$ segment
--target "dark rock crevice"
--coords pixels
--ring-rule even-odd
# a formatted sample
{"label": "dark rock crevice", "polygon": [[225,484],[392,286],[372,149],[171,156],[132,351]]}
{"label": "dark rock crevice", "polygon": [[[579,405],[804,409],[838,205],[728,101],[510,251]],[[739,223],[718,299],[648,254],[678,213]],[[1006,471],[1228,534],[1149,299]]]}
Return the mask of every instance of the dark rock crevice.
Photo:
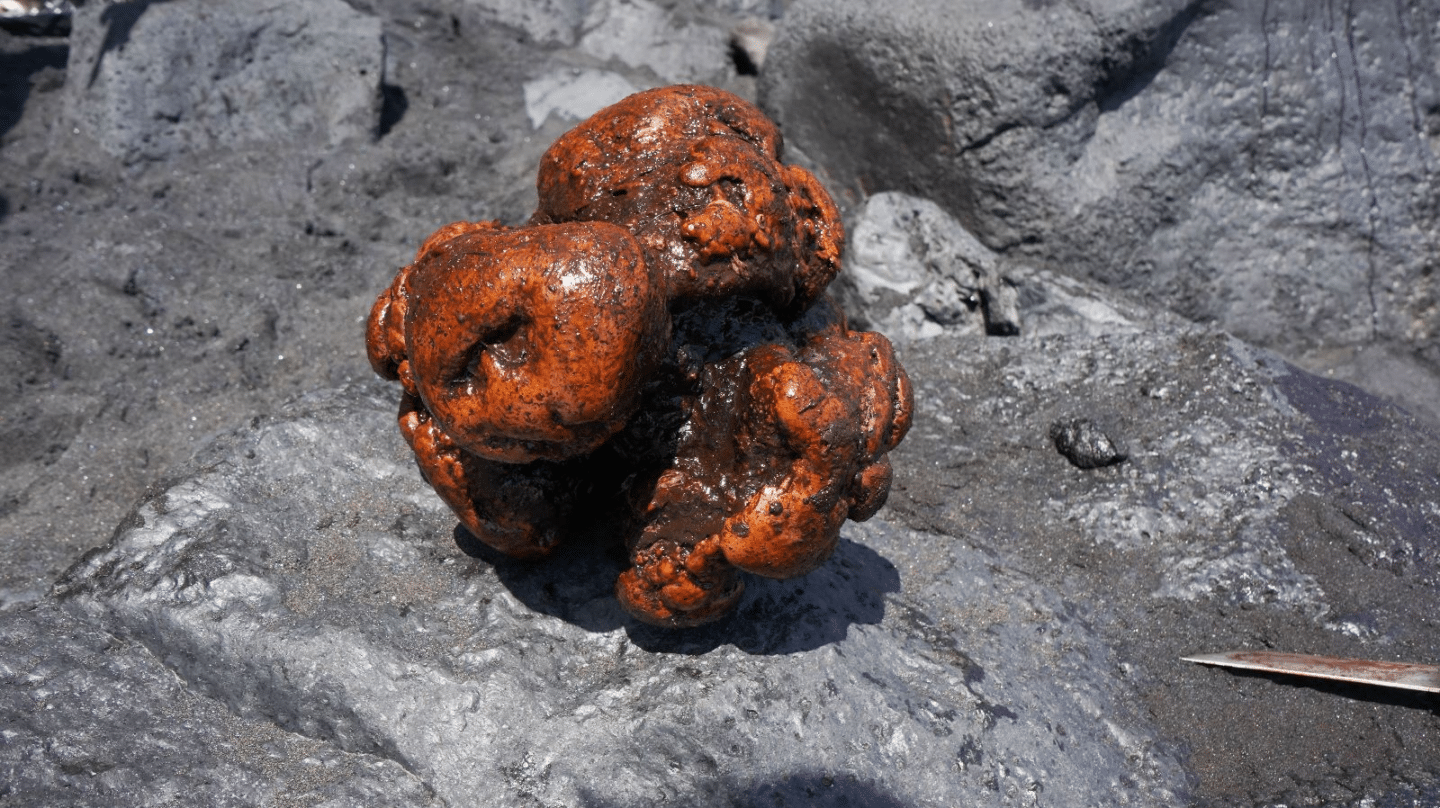
{"label": "dark rock crevice", "polygon": [[1192,0],[1154,30],[1134,33],[1118,47],[1119,54],[1102,59],[1099,76],[1093,90],[1093,98],[1101,113],[1112,113],[1147,89],[1165,67],[1170,56],[1192,24],[1209,12],[1214,0]]}
{"label": "dark rock crevice", "polygon": [[[1364,257],[1366,268],[1365,290],[1369,308],[1370,339],[1379,338],[1380,312],[1376,292],[1378,273],[1376,251],[1379,222],[1379,199],[1367,150],[1368,134],[1368,112],[1365,98],[1364,79],[1356,49],[1353,0],[1346,0],[1343,12],[1343,49],[1339,43],[1334,16],[1333,0],[1326,0],[1327,18],[1333,54],[1344,53],[1349,64],[1355,92],[1354,135],[1360,163],[1363,194],[1366,202],[1365,224],[1368,236]],[[1346,118],[1346,78],[1339,59],[1335,58],[1337,84],[1340,90],[1340,106],[1338,118],[1337,149],[1343,160]]]}

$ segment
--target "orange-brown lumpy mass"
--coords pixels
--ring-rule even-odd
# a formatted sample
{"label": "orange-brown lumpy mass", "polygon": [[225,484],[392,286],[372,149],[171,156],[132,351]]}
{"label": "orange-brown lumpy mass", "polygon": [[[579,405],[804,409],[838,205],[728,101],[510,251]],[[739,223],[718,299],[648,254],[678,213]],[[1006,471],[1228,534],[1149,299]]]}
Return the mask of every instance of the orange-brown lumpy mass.
{"label": "orange-brown lumpy mass", "polygon": [[851,330],[823,291],[838,269],[844,236],[834,204],[808,171],[781,163],[779,131],[751,104],[714,88],[683,86],[642,92],[600,112],[557,141],[541,160],[538,209],[528,225],[509,229],[493,222],[450,224],[433,234],[375,303],[366,332],[370,359],[377,373],[403,383],[399,423],[426,479],[476,538],[517,557],[543,557],[599,512],[610,513],[632,561],[616,583],[617,597],[637,618],[663,626],[691,626],[717,619],[733,607],[743,592],[742,572],[780,578],[805,574],[831,556],[844,519],[866,520],[884,503],[891,480],[888,452],[904,437],[912,416],[910,385],[884,336]]}
{"label": "orange-brown lumpy mass", "polygon": [[607,221],[629,229],[644,246],[647,260],[663,272],[674,300],[742,294],[755,295],[792,312],[802,310],[819,297],[838,269],[844,233],[833,201],[807,170],[780,164],[781,138],[777,129],[756,107],[731,94],[711,87],[681,86],[635,94],[600,112],[559,138],[542,158],[538,175],[539,206],[531,222]]}

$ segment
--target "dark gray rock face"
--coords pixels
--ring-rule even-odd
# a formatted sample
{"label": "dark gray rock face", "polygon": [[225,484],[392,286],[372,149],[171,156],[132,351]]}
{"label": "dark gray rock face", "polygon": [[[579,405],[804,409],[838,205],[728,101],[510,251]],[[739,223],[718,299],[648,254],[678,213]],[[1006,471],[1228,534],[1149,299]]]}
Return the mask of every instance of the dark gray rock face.
{"label": "dark gray rock face", "polygon": [[[1435,71],[1437,11],[1427,3],[1318,4],[1301,0],[1211,4],[1192,2],[994,2],[819,0],[795,4],[768,56],[761,98],[795,145],[855,199],[884,190],[902,190],[938,201],[990,248],[1055,270],[1096,279],[1196,320],[1218,323],[1240,336],[1376,385],[1440,423],[1434,391],[1440,390],[1440,283],[1433,272],[1440,233],[1432,185],[1440,157],[1435,141],[1440,80]],[[1367,371],[1378,359],[1395,367],[1385,374]]]}
{"label": "dark gray rock face", "polygon": [[482,793],[490,805],[577,804],[637,806],[677,800],[712,805],[733,794],[745,804],[808,804],[807,787],[826,804],[941,805],[992,800],[1023,806],[1043,796],[1067,804],[1160,804],[1174,801],[1187,784],[1173,746],[1162,742],[1137,708],[1133,679],[1083,620],[1084,610],[966,541],[877,522],[847,529],[840,551],[823,569],[796,582],[755,581],[739,613],[714,629],[669,633],[625,619],[611,592],[623,558],[583,544],[551,563],[524,564],[457,548],[453,518],[420,479],[394,427],[391,396],[377,385],[307,397],[285,416],[259,423],[212,447],[168,490],[141,506],[110,546],[87,557],[59,585],[67,608],[159,658],[189,685],[246,721],[263,721],[348,755],[394,760],[446,804],[461,805]]}

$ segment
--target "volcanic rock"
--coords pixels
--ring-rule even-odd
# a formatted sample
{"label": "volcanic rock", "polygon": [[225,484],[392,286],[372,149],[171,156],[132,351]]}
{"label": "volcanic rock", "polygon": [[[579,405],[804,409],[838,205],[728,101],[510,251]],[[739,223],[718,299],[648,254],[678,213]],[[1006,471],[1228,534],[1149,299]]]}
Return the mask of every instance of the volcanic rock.
{"label": "volcanic rock", "polygon": [[1369,383],[1440,425],[1440,282],[1433,271],[1439,232],[1432,186],[1440,158],[1435,146],[1440,80],[1432,69],[1440,11],[1423,4],[1318,5],[1298,0],[1218,5],[1183,1],[1082,3],[909,0],[884,4],[801,0],[791,8],[769,53],[761,90],[762,103],[843,200],[896,189],[937,201],[987,246],[1007,256],[1105,283],[1197,321],[1217,323],[1242,338],[1295,355],[1311,368],[1336,370]]}

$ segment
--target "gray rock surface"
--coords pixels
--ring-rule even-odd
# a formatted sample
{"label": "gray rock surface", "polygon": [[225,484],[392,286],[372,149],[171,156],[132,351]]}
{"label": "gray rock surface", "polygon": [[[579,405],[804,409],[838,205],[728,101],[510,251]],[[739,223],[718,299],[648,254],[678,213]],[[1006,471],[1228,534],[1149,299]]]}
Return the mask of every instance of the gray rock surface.
{"label": "gray rock surface", "polygon": [[1182,326],[1184,319],[1167,311],[1150,309],[1121,293],[1002,257],[978,241],[956,219],[933,201],[898,192],[873,194],[850,219],[842,273],[830,290],[844,303],[856,326],[880,331],[896,342],[925,339],[945,333],[1043,336],[1054,334],[1086,334],[1096,336]]}
{"label": "gray rock surface", "polygon": [[385,64],[380,21],[338,0],[275,4],[261,0],[212,0],[203,3],[150,0],[103,2],[83,4],[73,19],[65,100],[70,125],[125,162],[164,159],[182,151],[234,148],[251,141],[311,139],[326,147],[374,135],[378,124]]}
{"label": "gray rock surface", "polygon": [[534,128],[540,128],[552,114],[573,124],[584,120],[605,107],[616,102],[640,90],[620,75],[610,71],[591,69],[562,68],[526,83],[524,88],[527,113]]}
{"label": "gray rock surface", "polygon": [[701,23],[677,21],[665,8],[649,0],[599,0],[591,6],[584,23],[585,32],[580,44],[581,50],[601,60],[616,60],[630,67],[649,69],[665,84],[714,82],[731,68],[727,51],[727,36],[719,28]]}
{"label": "gray rock surface", "polygon": [[1171,802],[1186,783],[1173,746],[1162,743],[1136,707],[1132,682],[1084,620],[1085,611],[966,541],[878,522],[847,528],[841,549],[823,569],[798,581],[751,580],[740,613],[717,627],[695,632],[661,632],[625,618],[611,592],[624,560],[592,541],[549,563],[505,561],[456,536],[453,517],[424,485],[394,427],[394,393],[377,384],[306,397],[290,412],[253,426],[207,450],[178,482],[141,507],[108,547],[90,555],[58,585],[66,608],[161,658],[182,680],[246,720],[262,720],[344,752],[394,760],[452,806],[483,792],[489,805],[706,803],[733,794],[763,804],[772,788],[803,805],[780,784],[798,779],[823,785],[828,800],[915,806],[987,801],[1023,806],[1043,795],[1066,804],[1144,805]]}
{"label": "gray rock surface", "polygon": [[[657,65],[625,58],[626,37],[589,41],[588,4],[447,0],[299,0],[270,8],[262,30],[230,1],[87,4],[73,39],[0,37],[0,237],[7,290],[0,340],[0,551],[0,804],[638,805],[683,799],[695,805],[1423,805],[1440,803],[1439,720],[1428,700],[1361,689],[1224,673],[1178,662],[1180,654],[1251,646],[1418,661],[1440,659],[1436,622],[1437,437],[1369,393],[1307,374],[1218,330],[1188,326],[1133,277],[1122,290],[1088,281],[1057,247],[1123,256],[1155,249],[1158,230],[1118,191],[1073,215],[1097,228],[1074,242],[1075,222],[1013,245],[934,189],[958,219],[915,195],[850,198],[851,230],[890,250],[869,269],[916,283],[857,304],[856,317],[894,331],[919,394],[920,418],[898,453],[890,507],[869,524],[847,526],[836,558],[812,575],[790,582],[753,581],[737,618],[707,630],[670,635],[625,622],[609,593],[618,560],[593,541],[546,565],[517,565],[473,546],[419,481],[393,427],[394,390],[371,380],[359,333],[372,298],[433,228],[456,219],[528,217],[537,156],[606,85],[662,82]],[[1151,94],[1202,62],[1226,88],[1224,52],[1196,54],[1192,38],[1240,13],[1203,5],[1166,59],[1152,58],[1175,9],[1030,3],[1027,38],[966,51],[977,60],[1007,48],[1058,76],[1129,75],[1121,65],[1165,65],[1132,98],[1094,115],[1097,133],[1142,109],[1178,127],[1220,177],[1233,120],[1217,114],[1190,120]],[[194,57],[246,30],[270,61],[164,86],[187,105],[179,121],[151,120],[146,94],[110,107],[70,49],[103,55],[100,73],[138,81],[146,61],[184,55],[154,22],[226,20]],[[257,86],[276,65],[297,72],[249,110],[277,101],[369,59],[377,21],[384,57],[353,131],[296,108],[280,119],[217,113],[218,90]],[[785,1],[604,3],[616,29],[645,23],[662,39],[687,31],[723,43],[745,19],[779,17]],[[1079,99],[1074,116],[997,131],[974,155],[1024,136],[1033,159],[984,192],[1062,201],[1079,185],[1066,174],[1062,135],[1088,114]],[[1403,340],[1353,347],[1344,318],[1280,338],[1338,345],[1333,367],[1414,392],[1432,379]],[[1288,169],[1296,192],[1331,181],[1350,218],[1301,239],[1274,218],[1248,217],[1327,261],[1354,253],[1352,187],[1319,174],[1323,148]],[[1082,421],[1127,456],[1121,463],[1083,471],[1057,450],[1050,428]],[[958,120],[1006,120],[1033,85],[995,70],[971,74],[1006,89]],[[685,69],[745,94],[753,78],[695,48],[664,51]],[[1011,289],[1018,336],[986,336],[985,310],[963,294]],[[798,156],[834,178],[864,161],[807,145],[797,116],[785,131]],[[278,20],[347,21],[345,31],[286,50]],[[1177,197],[1173,229],[1200,227],[1200,199],[1237,187],[1229,179]],[[1367,116],[1325,118],[1377,138],[1392,100],[1365,88]],[[1298,39],[1290,9],[1274,1],[1263,10],[1277,58]],[[1353,17],[1356,54],[1381,55],[1374,14],[1370,6]],[[892,135],[883,116],[841,132],[861,148]],[[888,8],[930,30],[907,53],[952,31],[901,3]],[[880,178],[908,189],[909,134]],[[979,21],[1003,30],[1019,10],[994,4]],[[1105,204],[1136,217],[1132,228],[1105,222]],[[1254,37],[1236,28],[1234,53],[1253,53]],[[829,87],[837,106],[868,85]],[[1277,323],[1315,301],[1276,304]],[[1212,251],[1197,268],[1242,266]],[[1214,224],[1207,234],[1237,239],[1249,232]],[[1350,171],[1357,141],[1338,138],[1344,161]],[[1409,27],[1417,64],[1431,51]],[[1387,70],[1389,55],[1345,76]]]}
{"label": "gray rock surface", "polygon": [[[1211,649],[1270,648],[1355,657],[1426,661],[1440,658],[1440,636],[1431,617],[1440,606],[1440,440],[1397,408],[1350,385],[1316,377],[1220,332],[1170,329],[1133,334],[1005,338],[947,335],[910,343],[902,358],[916,383],[917,424],[896,458],[897,478],[885,518],[991,550],[1039,582],[1087,606],[1086,621],[1137,680],[1136,696],[1165,738],[1182,740],[1199,805],[1425,805],[1440,801],[1436,717],[1430,699],[1191,668],[1177,657]],[[1057,450],[1049,434],[1052,423],[1084,417],[1126,448],[1127,460],[1106,468],[1079,470]]]}
{"label": "gray rock surface", "polygon": [[[861,0],[803,0],[790,9],[767,62],[761,98],[794,144],[857,202],[879,191],[900,190],[938,201],[990,248],[1053,270],[1090,278],[1297,357],[1314,370],[1347,372],[1440,424],[1440,282],[1433,271],[1439,232],[1432,188],[1440,156],[1435,139],[1440,82],[1435,71],[1437,9],[1426,3],[1319,4],[1297,0],[1220,4],[1189,2],[1074,2],[907,0],[879,5]],[[1368,351],[1396,368],[1370,374],[1355,354]]]}
{"label": "gray rock surface", "polygon": [[587,3],[583,0],[468,0],[467,4],[480,12],[482,20],[521,30],[538,44],[573,46],[579,30],[585,18]]}
{"label": "gray rock surface", "polygon": [[273,721],[241,718],[176,676],[173,668],[144,645],[102,630],[95,622],[46,604],[0,618],[0,774],[0,803],[18,806],[189,805],[442,806],[420,781],[388,758],[344,752],[331,745],[279,728]]}

